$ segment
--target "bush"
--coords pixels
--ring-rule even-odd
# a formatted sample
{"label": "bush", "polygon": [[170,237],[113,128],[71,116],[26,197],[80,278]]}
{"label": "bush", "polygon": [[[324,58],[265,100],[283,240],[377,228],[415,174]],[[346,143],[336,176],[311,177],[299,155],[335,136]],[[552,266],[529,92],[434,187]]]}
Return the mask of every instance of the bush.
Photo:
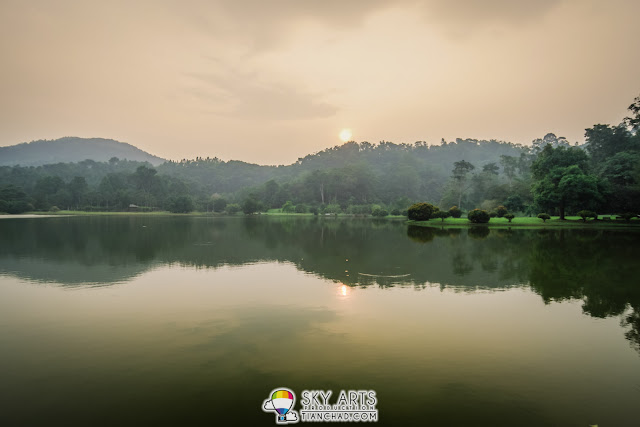
{"label": "bush", "polygon": [[59,212],[60,210],[57,206],[53,206],[48,210],[51,212]]}
{"label": "bush", "polygon": [[544,213],[539,213],[537,216],[538,218],[543,220],[544,223],[545,221],[550,219],[550,216],[548,214]]}
{"label": "bush", "polygon": [[496,208],[497,217],[501,218],[508,214],[508,211],[506,207],[501,205]]}
{"label": "bush", "polygon": [[313,214],[314,215],[318,215],[319,211],[318,207],[314,206],[312,206],[309,210],[309,212]]}
{"label": "bush", "polygon": [[336,215],[342,212],[342,210],[339,204],[335,203],[333,203],[328,205],[327,205],[324,210],[324,213],[327,214],[334,214]]}
{"label": "bush", "polygon": [[385,217],[389,215],[389,214],[385,209],[381,208],[377,208],[372,212],[372,216],[377,217]]}
{"label": "bush", "polygon": [[462,211],[456,206],[454,206],[449,209],[449,212],[452,218],[460,218],[462,214]]}
{"label": "bush", "polygon": [[226,211],[227,213],[232,215],[240,211],[241,209],[240,205],[235,203],[231,203],[226,206]]}
{"label": "bush", "polygon": [[586,222],[587,218],[590,218],[597,219],[597,215],[595,212],[587,210],[582,210],[577,213],[578,217],[579,215],[583,220],[583,222]]}
{"label": "bush", "polygon": [[631,219],[636,217],[638,215],[628,212],[626,213],[622,213],[624,214],[619,215],[619,217],[624,219],[626,222],[630,222]]}
{"label": "bush", "polygon": [[347,208],[347,213],[355,215],[368,215],[372,213],[372,210],[370,205],[349,205]]}
{"label": "bush", "polygon": [[508,213],[504,215],[504,218],[508,219],[508,221],[510,224],[512,220],[515,216],[514,214]]}
{"label": "bush", "polygon": [[396,208],[392,210],[391,210],[390,214],[395,216],[399,216],[403,213],[399,210],[401,209]]}
{"label": "bush", "polygon": [[295,211],[295,207],[291,201],[287,201],[282,207],[282,212],[287,213],[292,213]]}
{"label": "bush", "polygon": [[476,209],[474,209],[468,213],[468,219],[473,223],[488,223],[490,219],[490,215],[484,210]]}
{"label": "bush", "polygon": [[441,211],[439,210],[435,212],[434,213],[432,216],[434,218],[440,218],[442,222],[448,217],[450,216],[450,213],[447,211]]}
{"label": "bush", "polygon": [[246,198],[242,205],[242,211],[246,214],[251,214],[261,211],[263,206],[261,202],[252,197]]}
{"label": "bush", "polygon": [[296,213],[306,213],[307,211],[307,207],[306,205],[301,203],[301,204],[296,205],[295,210]]}
{"label": "bush", "polygon": [[490,213],[489,211],[489,216],[492,218],[494,218],[498,216],[498,215],[497,211],[491,211]]}
{"label": "bush", "polygon": [[183,196],[179,196],[171,198],[169,203],[168,210],[173,213],[188,213],[194,211],[194,203],[191,197],[186,195],[181,195]]}
{"label": "bush", "polygon": [[227,201],[223,198],[218,198],[213,200],[213,208],[214,212],[220,212],[224,211],[227,205]]}
{"label": "bush", "polygon": [[431,218],[433,214],[437,209],[432,205],[428,203],[417,203],[408,208],[408,219],[416,221],[427,221]]}

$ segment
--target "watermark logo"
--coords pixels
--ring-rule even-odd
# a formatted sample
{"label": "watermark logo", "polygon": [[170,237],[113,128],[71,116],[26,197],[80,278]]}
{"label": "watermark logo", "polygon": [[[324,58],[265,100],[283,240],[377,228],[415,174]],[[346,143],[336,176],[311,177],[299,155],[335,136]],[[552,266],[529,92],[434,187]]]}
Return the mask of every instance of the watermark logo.
{"label": "watermark logo", "polygon": [[[331,400],[332,390],[304,390],[301,394],[300,422],[378,422],[377,398],[375,390],[341,390],[333,403]],[[276,412],[276,424],[298,423],[298,413],[293,409],[295,402],[295,395],[292,390],[285,388],[277,388],[272,391],[269,398],[263,402],[263,412]]]}
{"label": "watermark logo", "polygon": [[378,422],[377,398],[375,390],[341,390],[338,395],[335,403],[331,403],[331,399],[332,391],[316,390],[304,390],[301,395],[301,402],[302,408],[300,412],[303,422]]}
{"label": "watermark logo", "polygon": [[266,412],[275,412],[276,416],[276,424],[292,424],[298,422],[298,414],[293,408],[295,401],[295,394],[290,389],[284,388],[276,388],[271,392],[270,397],[263,402],[262,410]]}

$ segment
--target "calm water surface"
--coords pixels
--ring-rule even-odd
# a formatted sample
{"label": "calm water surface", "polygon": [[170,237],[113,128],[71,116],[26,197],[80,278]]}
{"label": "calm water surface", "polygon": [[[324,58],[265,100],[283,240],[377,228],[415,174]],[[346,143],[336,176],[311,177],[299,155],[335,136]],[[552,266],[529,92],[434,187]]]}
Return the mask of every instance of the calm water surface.
{"label": "calm water surface", "polygon": [[0,425],[203,425],[274,425],[274,416],[260,409],[270,390],[283,385],[299,393],[305,389],[376,389],[380,425],[523,426],[638,426],[640,418],[640,233],[599,230],[448,229],[407,227],[403,222],[346,219],[290,218],[120,217],[70,217],[0,220]]}

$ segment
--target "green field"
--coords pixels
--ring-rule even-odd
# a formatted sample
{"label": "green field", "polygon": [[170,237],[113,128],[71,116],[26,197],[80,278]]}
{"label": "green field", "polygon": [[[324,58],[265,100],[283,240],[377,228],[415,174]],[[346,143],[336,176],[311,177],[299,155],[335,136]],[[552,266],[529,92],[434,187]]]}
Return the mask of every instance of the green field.
{"label": "green field", "polygon": [[[506,218],[492,218],[485,226],[494,227],[564,227],[577,228],[640,227],[640,219],[634,218],[628,223],[623,220],[616,220],[614,215],[611,215],[612,220],[603,220],[601,215],[598,220],[589,220],[585,223],[579,216],[568,216],[562,221],[555,215],[545,222],[536,217],[515,217],[510,224]],[[27,212],[31,215],[64,215],[103,216],[107,215],[130,216],[215,216],[229,216],[224,214],[209,212],[194,212],[187,214],[179,214],[166,211],[142,212],[97,212],[66,210],[62,210],[55,212]],[[465,217],[459,218],[433,219],[427,221],[407,221],[408,225],[427,226],[440,226],[457,227],[482,226],[486,224],[473,224]],[[285,213],[280,209],[271,209],[261,215],[275,216],[310,217],[312,213]],[[390,219],[398,220],[406,217],[390,215],[384,218],[356,216],[357,218]],[[328,215],[334,217],[349,218],[355,216],[347,214]],[[243,216],[243,212],[240,212],[232,216]],[[318,215],[324,218],[325,215]]]}
{"label": "green field", "polygon": [[[633,227],[640,226],[640,219],[635,218],[628,223],[623,220],[616,220],[611,216],[612,219],[607,221],[601,219],[597,220],[589,220],[585,223],[579,216],[566,216],[564,220],[560,220],[558,216],[553,216],[545,222],[536,217],[515,217],[510,224],[506,218],[491,218],[489,222],[485,226],[496,227],[570,227],[574,228],[615,227]],[[473,224],[466,218],[447,218],[443,221],[439,219],[432,219],[428,221],[408,221],[408,224],[423,226],[437,226],[441,225],[450,226],[480,226],[486,224]]]}

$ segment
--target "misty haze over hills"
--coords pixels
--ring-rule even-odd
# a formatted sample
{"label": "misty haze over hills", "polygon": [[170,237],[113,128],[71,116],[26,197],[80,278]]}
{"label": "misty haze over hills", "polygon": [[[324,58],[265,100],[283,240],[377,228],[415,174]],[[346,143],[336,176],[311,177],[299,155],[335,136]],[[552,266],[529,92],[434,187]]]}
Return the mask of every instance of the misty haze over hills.
{"label": "misty haze over hills", "polygon": [[7,165],[38,166],[46,164],[74,162],[78,162],[88,159],[96,161],[107,161],[113,157],[133,161],[148,162],[154,165],[158,165],[164,162],[164,159],[148,153],[132,145],[111,139],[97,138],[64,137],[56,140],[41,140],[4,147],[0,147],[0,165]]}

